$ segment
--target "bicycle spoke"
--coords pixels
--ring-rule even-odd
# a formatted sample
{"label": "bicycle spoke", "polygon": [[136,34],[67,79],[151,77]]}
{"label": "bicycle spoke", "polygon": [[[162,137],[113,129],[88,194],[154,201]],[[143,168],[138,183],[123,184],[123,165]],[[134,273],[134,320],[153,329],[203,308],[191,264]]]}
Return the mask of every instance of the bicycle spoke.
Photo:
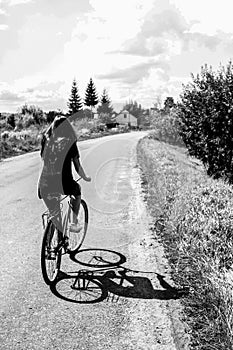
{"label": "bicycle spoke", "polygon": [[70,232],[68,228],[70,224],[72,221],[72,216],[73,214],[71,209],[69,207],[68,212],[68,217],[66,225],[67,236],[68,240],[68,246],[67,250],[71,253],[78,250],[83,242],[84,239],[86,234],[88,221],[88,211],[86,203],[82,200],[81,201],[79,212],[77,219],[78,222],[77,227],[81,231],[77,232]]}

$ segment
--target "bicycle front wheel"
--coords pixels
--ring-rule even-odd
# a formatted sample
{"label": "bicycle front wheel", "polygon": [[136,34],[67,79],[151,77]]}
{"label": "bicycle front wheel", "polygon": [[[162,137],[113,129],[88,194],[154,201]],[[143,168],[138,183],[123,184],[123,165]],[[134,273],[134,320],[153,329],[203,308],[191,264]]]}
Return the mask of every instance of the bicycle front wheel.
{"label": "bicycle front wheel", "polygon": [[101,283],[94,279],[83,276],[79,276],[75,277],[71,276],[66,276],[66,277],[56,281],[52,286],[51,284],[51,290],[53,294],[62,299],[70,302],[84,304],[88,304],[97,303],[104,300],[108,295],[107,290],[103,287]]}
{"label": "bicycle front wheel", "polygon": [[67,232],[66,234],[68,238],[68,243],[67,252],[69,253],[73,253],[78,251],[82,244],[85,238],[87,230],[88,224],[88,208],[86,203],[82,198],[80,205],[79,211],[77,219],[78,221],[78,226],[79,232],[70,232],[68,228],[70,223],[72,222],[72,216],[73,214],[71,209],[69,206],[68,213],[67,228]]}
{"label": "bicycle front wheel", "polygon": [[42,275],[44,280],[46,284],[51,285],[55,280],[57,276],[60,269],[61,261],[61,247],[58,246],[61,240],[61,234],[55,226],[52,221],[49,221],[45,229],[43,238],[42,242],[41,257],[41,265]]}

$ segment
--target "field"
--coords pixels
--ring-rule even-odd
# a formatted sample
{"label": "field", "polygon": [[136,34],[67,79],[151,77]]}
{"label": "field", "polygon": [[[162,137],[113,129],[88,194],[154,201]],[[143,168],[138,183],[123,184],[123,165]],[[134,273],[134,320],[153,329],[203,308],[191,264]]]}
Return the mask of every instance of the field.
{"label": "field", "polygon": [[190,292],[182,301],[185,312],[185,319],[191,330],[192,349],[213,349],[224,350],[233,348],[233,299],[232,295],[233,279],[232,265],[233,261],[232,251],[233,245],[233,188],[225,182],[211,179],[207,175],[201,163],[195,159],[187,156],[185,148],[174,146],[155,140],[151,136],[141,140],[138,145],[137,152],[142,175],[142,179],[147,205],[153,220],[152,230],[156,238],[162,242],[172,270],[173,283],[178,287],[188,286]]}

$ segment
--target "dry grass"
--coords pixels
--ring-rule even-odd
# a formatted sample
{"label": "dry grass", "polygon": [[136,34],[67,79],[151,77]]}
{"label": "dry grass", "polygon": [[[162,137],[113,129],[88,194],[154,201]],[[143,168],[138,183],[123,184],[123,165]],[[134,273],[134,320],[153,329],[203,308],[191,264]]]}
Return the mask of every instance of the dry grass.
{"label": "dry grass", "polygon": [[0,142],[0,159],[33,151],[39,150],[40,146],[40,131],[39,129],[35,127],[31,127],[30,129],[18,131],[4,131],[1,133]]}
{"label": "dry grass", "polygon": [[174,282],[179,286],[190,286],[190,293],[183,301],[185,308],[187,321],[192,331],[192,349],[233,349],[233,298],[232,294],[233,280],[233,273],[231,269],[233,262],[232,252],[233,244],[233,188],[225,182],[211,179],[206,175],[202,166],[195,160],[187,157],[184,149],[146,138],[138,144],[138,157],[142,172],[148,206],[154,219],[154,225],[153,229],[162,241],[172,269]]}

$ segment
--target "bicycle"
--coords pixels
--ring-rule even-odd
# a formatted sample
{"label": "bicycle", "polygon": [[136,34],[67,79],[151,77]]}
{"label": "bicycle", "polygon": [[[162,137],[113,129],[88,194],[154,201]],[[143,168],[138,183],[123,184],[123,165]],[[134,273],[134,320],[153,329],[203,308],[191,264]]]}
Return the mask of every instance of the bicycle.
{"label": "bicycle", "polygon": [[[78,215],[78,222],[81,229],[79,233],[71,233],[69,230],[69,225],[71,221],[72,211],[70,200],[68,202],[68,206],[62,221],[62,232],[57,228],[53,222],[53,218],[61,213],[63,206],[62,202],[69,196],[71,200],[72,195],[68,195],[61,199],[61,195],[55,192],[52,196],[56,199],[59,204],[59,208],[50,213],[47,211],[42,214],[42,220],[44,231],[41,250],[41,269],[43,278],[46,284],[51,285],[56,279],[60,270],[62,254],[73,254],[79,250],[86,236],[88,224],[88,208],[86,202],[82,198]],[[81,179],[80,177],[77,181]]]}

